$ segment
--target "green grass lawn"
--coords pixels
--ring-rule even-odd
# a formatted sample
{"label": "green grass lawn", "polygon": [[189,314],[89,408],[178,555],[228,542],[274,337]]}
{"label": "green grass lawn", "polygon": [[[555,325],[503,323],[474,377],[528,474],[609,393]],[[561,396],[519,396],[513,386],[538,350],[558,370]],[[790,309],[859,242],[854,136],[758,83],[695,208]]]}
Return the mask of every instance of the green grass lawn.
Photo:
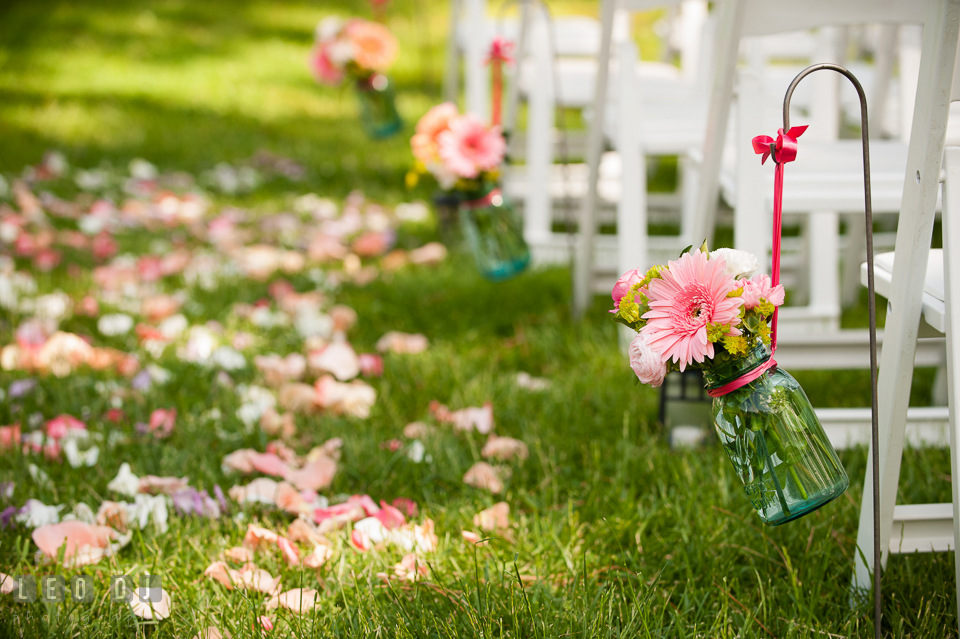
{"label": "green grass lawn", "polygon": [[[386,330],[425,333],[432,345],[421,355],[388,355],[371,417],[298,416],[300,454],[332,437],[344,438],[343,457],[328,498],[367,492],[374,500],[411,497],[436,524],[440,548],[429,556],[431,574],[418,583],[383,582],[376,573],[390,572],[403,553],[389,549],[360,555],[335,534],[336,556],[318,571],[289,568],[277,557],[259,555],[256,563],[282,578],[286,588],[318,588],[322,601],[310,615],[277,612],[272,637],[873,637],[871,606],[849,598],[866,452],[861,449],[842,453],[852,486],[837,502],[782,528],[762,527],[720,446],[672,451],[656,423],[658,394],[635,383],[618,347],[606,300],[598,298],[583,322],[569,321],[570,279],[567,269],[538,270],[501,285],[484,281],[461,250],[437,268],[411,267],[362,287],[345,286],[335,297],[360,315],[348,338],[366,353]],[[236,205],[260,212],[284,211],[296,196],[310,191],[339,200],[355,189],[388,204],[431,195],[424,186],[410,193],[402,185],[410,160],[407,140],[418,117],[439,99],[447,21],[445,1],[393,0],[388,19],[404,46],[394,73],[406,129],[396,138],[375,142],[363,136],[351,91],[317,86],[305,68],[314,25],[325,15],[369,15],[368,3],[355,1],[28,1],[0,6],[0,173],[12,178],[50,149],[61,149],[73,165],[125,167],[132,158],[145,157],[164,170],[207,171],[220,161],[239,163],[262,149],[298,161],[307,169],[303,182],[274,178],[250,195],[216,198],[214,207]],[[125,401],[129,422],[117,427],[99,417],[110,407],[99,383],[118,378],[88,371],[63,378],[48,376],[22,402],[0,401],[0,425],[31,415],[88,414],[90,431],[123,435],[90,470],[7,451],[0,453],[0,481],[16,481],[14,500],[98,507],[123,461],[143,474],[189,476],[192,486],[209,490],[249,481],[221,472],[222,456],[240,447],[263,449],[270,438],[258,430],[248,432],[234,415],[239,401],[206,369],[179,361],[169,349],[158,363],[174,373],[171,382]],[[0,598],[0,635],[12,637],[188,637],[213,624],[237,637],[253,637],[264,597],[226,590],[201,574],[223,549],[239,544],[251,521],[282,532],[292,518],[272,509],[234,506],[217,520],[171,515],[168,533],[144,530],[117,556],[82,570],[36,565],[29,529],[0,530],[0,571],[94,575],[103,588],[110,574],[160,573],[173,600],[171,619],[138,629],[128,607],[100,595],[94,604],[19,604]],[[955,562],[949,553],[891,557],[884,579],[885,632],[894,637],[956,637]],[[503,494],[496,497],[463,484],[462,475],[477,460],[486,437],[443,429],[424,442],[430,459],[420,464],[381,446],[414,420],[428,421],[431,399],[458,408],[493,402],[497,433],[526,441],[531,457],[514,465]],[[899,503],[950,501],[950,461],[946,450],[910,450],[904,456]],[[859,372],[797,374],[816,406],[869,405],[869,375]],[[215,320],[230,326],[232,304],[267,297],[267,282],[238,282],[210,293],[189,288],[191,323]],[[511,528],[480,548],[462,541],[475,513],[502,499],[511,505]],[[131,425],[158,407],[176,407],[180,415],[173,436],[160,442],[136,436]],[[89,285],[89,277],[74,278],[63,265],[38,279],[41,293],[60,288],[73,296]],[[275,330],[257,351],[287,353],[301,349],[298,337]],[[120,236],[124,250],[143,252],[162,232],[131,231]],[[515,385],[519,370],[552,381],[546,391],[532,392]],[[596,13],[596,2],[551,2],[557,12]],[[0,344],[9,343],[19,317],[0,314]],[[915,403],[927,402],[932,374],[920,370]],[[92,320],[73,318],[63,329],[96,336]],[[412,246],[435,236],[434,229],[418,229],[399,238]],[[233,375],[236,383],[256,383],[259,375],[250,367]],[[32,481],[27,464],[37,463],[52,482]],[[289,278],[299,292],[315,287],[305,275]],[[0,389],[26,375],[0,371]],[[62,182],[51,187],[66,198],[77,188]],[[853,310],[848,323],[862,326],[862,315]]]}

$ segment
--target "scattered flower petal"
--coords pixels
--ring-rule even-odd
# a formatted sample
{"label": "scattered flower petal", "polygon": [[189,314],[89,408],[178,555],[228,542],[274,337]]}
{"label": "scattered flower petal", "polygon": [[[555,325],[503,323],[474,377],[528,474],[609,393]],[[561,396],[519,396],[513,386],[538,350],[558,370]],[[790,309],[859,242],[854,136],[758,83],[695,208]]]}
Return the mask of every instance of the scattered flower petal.
{"label": "scattered flower petal", "polygon": [[473,517],[473,524],[486,531],[492,531],[503,530],[509,527],[509,505],[505,502],[499,502],[493,506],[482,511]]}
{"label": "scattered flower petal", "polygon": [[477,462],[470,468],[464,476],[463,481],[467,484],[480,489],[489,491],[494,494],[498,494],[502,492],[504,487],[496,468],[485,462]]}
{"label": "scattered flower petal", "polygon": [[381,352],[390,352],[402,354],[417,354],[426,350],[429,345],[428,339],[423,334],[413,334],[391,331],[382,336],[378,341],[376,345],[377,350]]}

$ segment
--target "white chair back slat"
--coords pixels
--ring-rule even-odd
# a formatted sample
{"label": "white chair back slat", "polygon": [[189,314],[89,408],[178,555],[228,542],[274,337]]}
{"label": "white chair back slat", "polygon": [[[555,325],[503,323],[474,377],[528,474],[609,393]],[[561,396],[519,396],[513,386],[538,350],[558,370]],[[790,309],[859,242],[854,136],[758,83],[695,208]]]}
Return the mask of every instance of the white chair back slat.
{"label": "white chair back slat", "polygon": [[553,21],[553,43],[557,55],[562,57],[567,56],[596,56],[600,46],[601,32],[600,25],[596,19],[582,16],[571,16]]}
{"label": "white chair back slat", "polygon": [[682,4],[683,0],[618,0],[617,6],[619,10],[624,10],[628,12],[639,12],[648,11],[656,9],[666,8],[678,6]]}
{"label": "white chair back slat", "polygon": [[684,79],[688,82],[693,82],[697,80],[702,69],[708,68],[703,59],[707,49],[705,45],[704,36],[705,27],[708,19],[708,4],[698,0],[687,0],[681,3],[680,27],[681,31],[680,54],[681,69]]}
{"label": "white chair back slat", "polygon": [[800,2],[793,0],[744,0],[741,36],[767,35],[790,31],[796,31],[819,27],[873,23],[923,23],[927,0],[807,0]]}

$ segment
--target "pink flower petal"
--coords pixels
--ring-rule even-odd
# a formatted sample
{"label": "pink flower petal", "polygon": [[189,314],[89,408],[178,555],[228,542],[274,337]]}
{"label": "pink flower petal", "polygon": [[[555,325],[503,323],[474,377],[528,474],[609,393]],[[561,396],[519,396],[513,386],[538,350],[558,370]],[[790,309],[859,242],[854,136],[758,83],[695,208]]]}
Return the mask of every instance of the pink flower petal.
{"label": "pink flower petal", "polygon": [[72,520],[39,527],[32,532],[32,538],[43,554],[52,559],[57,559],[60,547],[66,544],[64,555],[64,561],[69,564],[75,555],[79,556],[79,566],[88,563],[97,563],[104,553],[95,551],[102,551],[110,546],[111,541],[117,538],[116,530],[105,526],[92,525],[76,520]]}
{"label": "pink flower petal", "polygon": [[350,543],[355,549],[361,552],[368,552],[372,547],[372,543],[366,534],[360,530],[354,529],[351,534]]}
{"label": "pink flower petal", "polygon": [[266,603],[265,608],[271,610],[281,607],[296,613],[301,614],[308,612],[314,608],[319,597],[318,592],[314,589],[306,589],[296,588],[275,596]]}
{"label": "pink flower petal", "polygon": [[387,530],[392,530],[401,526],[406,522],[404,515],[396,508],[381,500],[380,505],[380,510],[372,515],[379,520]]}

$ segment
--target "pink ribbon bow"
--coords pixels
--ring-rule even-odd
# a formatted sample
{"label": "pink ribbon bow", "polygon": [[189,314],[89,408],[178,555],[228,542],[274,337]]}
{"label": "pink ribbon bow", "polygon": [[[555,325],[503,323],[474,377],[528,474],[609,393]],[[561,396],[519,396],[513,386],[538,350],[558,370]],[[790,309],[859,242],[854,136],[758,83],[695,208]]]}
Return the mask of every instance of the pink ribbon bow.
{"label": "pink ribbon bow", "polygon": [[486,62],[498,61],[511,64],[514,60],[512,55],[514,44],[510,41],[501,37],[495,37],[491,43]]}
{"label": "pink ribbon bow", "polygon": [[768,136],[757,136],[753,138],[752,142],[755,153],[762,154],[762,165],[771,154],[771,145],[775,143],[776,154],[774,157],[775,162],[780,163],[793,162],[796,158],[798,145],[797,140],[805,131],[809,127],[805,126],[793,127],[785,134],[782,128],[778,130],[778,134],[776,140]]}
{"label": "pink ribbon bow", "polygon": [[[807,126],[791,127],[786,133],[780,128],[776,140],[768,136],[756,136],[752,141],[755,153],[762,154],[763,164],[773,151],[776,164],[774,183],[774,212],[771,283],[773,287],[778,286],[780,279],[782,209],[782,199],[784,164],[795,160],[797,155],[797,138],[803,134]],[[767,361],[753,370],[720,387],[706,391],[713,397],[720,397],[752,382],[777,366],[774,356],[777,348],[778,306],[772,318],[771,355]]]}

